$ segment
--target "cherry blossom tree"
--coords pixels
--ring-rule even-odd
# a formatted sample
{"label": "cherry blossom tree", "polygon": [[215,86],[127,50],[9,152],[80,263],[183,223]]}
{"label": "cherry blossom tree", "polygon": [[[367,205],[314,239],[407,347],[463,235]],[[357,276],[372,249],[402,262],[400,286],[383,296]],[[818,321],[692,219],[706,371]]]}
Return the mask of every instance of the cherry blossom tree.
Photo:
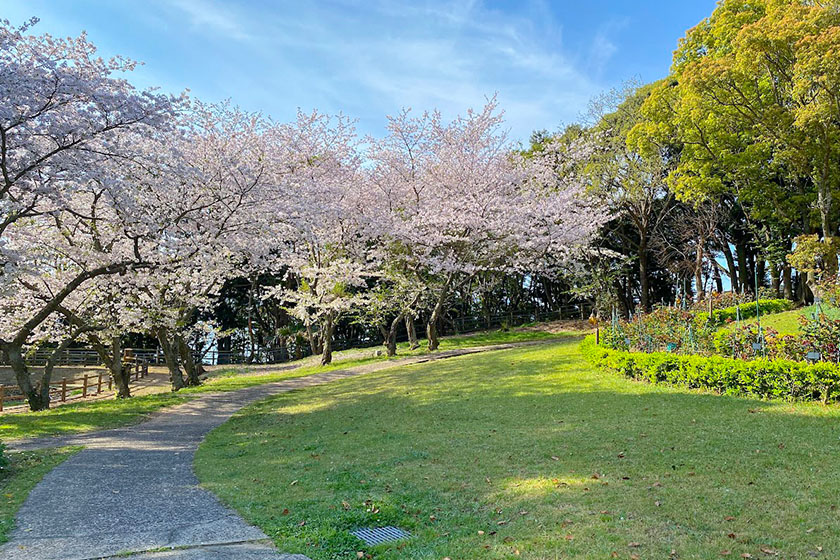
{"label": "cherry blossom tree", "polygon": [[44,408],[48,402],[48,386],[32,387],[23,357],[23,348],[42,332],[64,300],[89,281],[100,276],[122,273],[132,267],[145,266],[144,238],[153,227],[144,221],[136,206],[140,195],[131,177],[113,170],[115,162],[135,162],[140,156],[134,150],[138,138],[152,137],[169,124],[180,100],[151,91],[139,92],[125,80],[112,75],[133,70],[135,62],[119,57],[106,61],[95,56],[95,48],[83,35],[75,39],[56,39],[48,35],[34,36],[27,33],[36,19],[16,29],[6,21],[0,23],[0,117],[0,296],[5,319],[0,327],[0,348],[14,369],[19,384],[33,409]]}
{"label": "cherry blossom tree", "polygon": [[[98,300],[108,302],[109,306],[73,310],[63,307],[62,311],[73,324],[89,326],[86,336],[108,366],[115,380],[122,379],[120,337],[129,332],[144,332],[158,340],[170,373],[173,390],[200,383],[201,359],[195,356],[188,342],[197,329],[202,332],[213,328],[211,324],[197,323],[198,312],[209,307],[221,286],[242,267],[261,262],[263,244],[258,242],[264,232],[265,204],[269,174],[264,134],[268,124],[258,115],[246,113],[228,103],[212,105],[195,101],[181,114],[178,132],[165,137],[169,162],[154,171],[172,184],[172,199],[155,191],[156,211],[164,214],[167,227],[162,230],[157,244],[170,258],[154,266],[132,270],[128,278],[105,278],[96,283],[100,292]],[[119,395],[127,398],[131,392],[126,382],[118,381]],[[109,343],[102,343],[103,333],[108,333]],[[156,150],[167,150],[164,146],[155,146]]]}
{"label": "cherry blossom tree", "polygon": [[418,282],[427,286],[433,295],[426,328],[430,351],[438,348],[437,326],[453,288],[480,271],[543,271],[562,266],[579,247],[585,246],[607,216],[603,208],[585,196],[582,181],[571,172],[574,166],[557,161],[576,158],[575,152],[547,149],[537,157],[526,158],[516,153],[502,129],[503,120],[494,98],[479,112],[470,111],[446,124],[439,113],[426,113],[414,119],[407,110],[389,121],[389,135],[381,141],[372,141],[371,159],[375,167],[371,187],[388,209],[389,219],[382,221],[383,233],[389,242],[391,261],[401,261],[403,270],[413,271]]}
{"label": "cherry blossom tree", "polygon": [[[390,120],[387,138],[366,140],[365,152],[348,118],[301,112],[292,124],[278,124],[225,103],[214,105],[137,90],[117,75],[133,70],[135,63],[121,57],[103,61],[85,37],[62,40],[28,34],[35,20],[21,27],[0,23],[0,176],[0,346],[33,410],[49,406],[49,382],[58,354],[79,338],[95,347],[117,383],[119,396],[131,395],[121,363],[121,339],[128,332],[154,333],[165,354],[174,390],[198,380],[198,360],[187,342],[195,331],[214,327],[197,323],[198,311],[209,307],[223,283],[234,276],[284,275],[283,281],[270,291],[306,329],[324,364],[331,362],[335,322],[354,313],[380,325],[390,355],[395,352],[396,330],[404,320],[413,340],[413,320],[425,305],[430,350],[438,348],[437,325],[453,289],[479,272],[542,272],[565,265],[607,217],[604,211],[585,196],[573,170],[577,149],[551,147],[525,158],[508,143],[494,98],[481,110],[445,123],[438,112],[414,118],[407,111]],[[53,351],[39,381],[33,383],[23,354],[36,346]]]}
{"label": "cherry blossom tree", "polygon": [[[370,224],[366,220],[363,180],[357,138],[351,122],[343,116],[331,117],[314,112],[309,114],[299,113],[295,122],[278,128],[276,132],[275,173],[279,181],[274,212],[281,231],[276,231],[278,266],[293,280],[294,290],[282,285],[271,291],[271,296],[283,301],[290,313],[304,324],[307,329],[314,351],[321,350],[321,363],[328,364],[332,359],[332,339],[335,323],[364,302],[367,279],[372,273],[372,253],[369,241]],[[317,326],[318,331],[316,344],[314,330]]]}

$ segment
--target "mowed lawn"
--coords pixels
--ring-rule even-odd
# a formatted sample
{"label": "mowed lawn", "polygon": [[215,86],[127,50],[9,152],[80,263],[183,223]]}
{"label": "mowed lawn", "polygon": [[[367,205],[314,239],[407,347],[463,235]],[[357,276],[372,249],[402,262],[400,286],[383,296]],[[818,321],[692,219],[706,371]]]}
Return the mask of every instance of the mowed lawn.
{"label": "mowed lawn", "polygon": [[[802,324],[802,319],[812,319],[816,309],[813,305],[798,309],[762,316],[760,320],[762,326],[775,329],[779,334],[786,335],[794,335],[800,333]],[[826,305],[820,306],[820,313],[829,319],[835,320],[840,318],[840,309],[834,306]],[[757,322],[755,318],[751,318],[742,322],[744,324],[753,324]],[[729,328],[734,329],[738,324],[733,322]]]}
{"label": "mowed lawn", "polygon": [[[316,356],[302,361],[280,364],[273,370],[267,365],[265,371],[256,373],[247,366],[232,366],[227,369],[215,371],[201,386],[185,388],[176,393],[161,393],[141,396],[123,400],[109,399],[74,403],[39,412],[0,415],[0,441],[10,441],[36,437],[73,434],[128,425],[142,421],[150,414],[164,408],[185,402],[201,393],[233,391],[257,385],[285,380],[339,369],[365,365],[370,363],[421,355],[427,353],[425,345],[410,351],[407,344],[402,343],[396,357],[377,356],[373,353],[381,348],[356,349],[337,353],[332,364],[325,366],[318,365]],[[543,341],[571,336],[565,333],[555,333],[537,330],[499,330],[442,338],[440,350],[450,350],[497,344]]]}
{"label": "mowed lawn", "polygon": [[[302,553],[316,559],[371,557],[384,559],[555,558],[699,559],[724,558],[839,558],[840,548],[840,407],[731,398],[635,382],[595,371],[580,357],[575,339],[550,345],[494,352],[399,368],[278,396],[249,407],[210,434],[196,456],[196,471],[205,486],[267,533],[282,551]],[[354,528],[394,525],[411,531],[412,539],[369,548],[348,533]]]}

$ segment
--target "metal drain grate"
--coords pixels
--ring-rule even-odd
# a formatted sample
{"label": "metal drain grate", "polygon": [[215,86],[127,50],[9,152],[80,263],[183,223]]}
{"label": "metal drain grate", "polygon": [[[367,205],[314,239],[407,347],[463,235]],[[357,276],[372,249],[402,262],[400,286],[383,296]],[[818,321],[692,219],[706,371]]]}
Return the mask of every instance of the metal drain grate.
{"label": "metal drain grate", "polygon": [[410,533],[398,528],[390,526],[375,528],[360,528],[350,532],[351,534],[362,540],[368,545],[374,545],[399,540],[410,537]]}

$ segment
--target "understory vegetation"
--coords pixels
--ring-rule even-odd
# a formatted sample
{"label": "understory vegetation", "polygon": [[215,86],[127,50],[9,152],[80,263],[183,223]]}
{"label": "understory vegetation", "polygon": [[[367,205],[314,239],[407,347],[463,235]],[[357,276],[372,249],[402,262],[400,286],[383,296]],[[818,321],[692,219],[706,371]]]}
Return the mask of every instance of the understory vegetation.
{"label": "understory vegetation", "polygon": [[[837,427],[840,410],[834,406],[718,396],[678,387],[641,383],[596,371],[578,351],[579,338],[551,345],[516,349],[399,368],[273,397],[249,407],[211,433],[196,455],[196,471],[204,486],[265,531],[283,551],[303,553],[316,560],[364,557],[381,559],[482,558],[688,558],[833,557],[840,554],[837,495],[840,491],[840,468],[834,458],[840,449]],[[395,525],[413,533],[407,540],[369,548],[348,533],[355,528]]]}

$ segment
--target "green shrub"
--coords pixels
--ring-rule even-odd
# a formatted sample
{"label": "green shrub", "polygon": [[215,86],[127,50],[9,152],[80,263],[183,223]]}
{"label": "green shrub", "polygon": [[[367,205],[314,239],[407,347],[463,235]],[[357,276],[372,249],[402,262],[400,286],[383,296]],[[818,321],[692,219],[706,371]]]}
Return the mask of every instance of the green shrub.
{"label": "green shrub", "polygon": [[787,360],[758,359],[747,361],[717,356],[682,355],[662,352],[641,353],[616,350],[596,345],[593,337],[589,336],[581,344],[581,351],[597,367],[620,374],[631,379],[646,380],[652,383],[668,383],[715,391],[722,394],[800,400],[834,400],[840,386],[840,365],[822,362],[812,364]]}
{"label": "green shrub", "polygon": [[[780,312],[787,311],[793,308],[793,302],[785,299],[767,299],[758,301],[758,309],[762,316]],[[718,325],[737,320],[738,312],[737,307],[733,306],[712,311],[712,323]],[[748,319],[756,316],[756,302],[740,304],[740,315],[741,319]],[[697,313],[696,319],[697,323],[709,321],[709,312]]]}
{"label": "green shrub", "polygon": [[759,327],[756,323],[749,323],[734,329],[724,328],[715,333],[714,342],[715,353],[719,355],[743,360],[755,358],[757,353],[752,347],[753,343],[764,340],[764,353],[767,358],[800,361],[805,360],[807,352],[812,349],[805,337],[794,335],[783,335],[771,327],[762,327],[760,334]]}

